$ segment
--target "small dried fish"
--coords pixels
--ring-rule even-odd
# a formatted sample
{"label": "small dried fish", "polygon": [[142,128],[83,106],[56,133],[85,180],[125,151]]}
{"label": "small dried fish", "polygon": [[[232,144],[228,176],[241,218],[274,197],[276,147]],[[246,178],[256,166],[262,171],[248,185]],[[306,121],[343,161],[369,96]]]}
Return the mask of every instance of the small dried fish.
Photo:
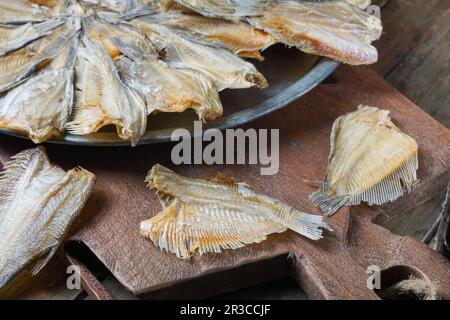
{"label": "small dried fish", "polygon": [[78,90],[75,95],[75,103],[71,122],[67,123],[67,130],[73,134],[82,135],[96,132],[104,126],[113,124],[117,127],[117,131],[120,138],[126,140],[131,140],[131,144],[135,146],[146,130],[147,118],[147,111],[144,99],[135,91],[127,86],[121,79],[117,69],[111,57],[103,50],[99,44],[93,43],[85,37],[83,39],[84,48],[79,48],[79,54],[78,65],[76,69],[77,79],[76,87]]}
{"label": "small dried fish", "polygon": [[266,31],[274,37],[276,41],[290,46],[294,46],[303,51],[312,54],[329,57],[350,64],[368,64],[376,62],[378,58],[377,49],[370,44],[381,36],[382,28],[381,22],[378,18],[367,13],[353,5],[341,0],[332,0],[320,2],[312,1],[250,0],[245,1],[223,0],[175,0],[179,3],[184,5],[201,14],[212,17],[219,17],[233,20],[242,19],[259,29]]}
{"label": "small dried fish", "polygon": [[104,22],[91,18],[87,18],[83,20],[84,30],[87,34],[90,40],[96,42],[100,42],[113,58],[118,56],[124,54],[132,59],[139,59],[147,57],[152,57],[157,55],[157,50],[139,29],[132,25],[124,22],[115,24]]}
{"label": "small dried fish", "polygon": [[1,289],[23,270],[30,268],[33,275],[37,274],[47,263],[56,251],[71,224],[81,211],[91,192],[96,178],[92,173],[80,168],[74,169],[67,172],[50,163],[43,148],[37,148],[20,152],[9,161],[0,176],[0,240],[0,287]]}
{"label": "small dried fish", "polygon": [[273,233],[280,233],[290,229],[308,238],[315,240],[322,238],[322,228],[330,229],[321,216],[317,216],[300,212],[279,201],[257,193],[246,184],[242,183],[236,183],[234,179],[219,175],[211,181],[184,177],[176,174],[172,171],[160,165],[154,165],[147,178],[149,187],[156,189],[164,210],[152,218],[141,223],[140,229],[142,235],[150,239],[163,250],[176,254],[178,258],[187,259],[196,254],[202,255],[208,252],[219,252],[223,249],[236,249],[252,243],[258,243],[265,240],[267,236]]}
{"label": "small dried fish", "polygon": [[191,69],[201,71],[207,76],[213,79],[219,91],[229,88],[234,89],[255,87],[264,88],[268,86],[267,81],[261,73],[251,63],[247,62],[225,49],[211,47],[199,44],[179,36],[172,31],[163,26],[146,23],[140,21],[136,23],[150,39],[159,51],[164,51],[165,59],[171,67],[179,69]]}
{"label": "small dried fish", "polygon": [[264,31],[258,30],[243,22],[204,17],[197,14],[181,11],[171,11],[164,13],[140,17],[139,20],[150,23],[160,24],[169,28],[185,38],[203,44],[227,49],[242,57],[256,58],[261,61],[265,58],[261,57],[260,51],[264,50],[275,43],[273,37]]}
{"label": "small dried fish", "polygon": [[50,11],[48,7],[43,6],[39,6],[38,4],[28,0],[2,0],[0,3],[0,23],[5,24],[25,23],[30,22],[40,22],[48,19],[50,15]]}
{"label": "small dried fish", "polygon": [[152,59],[142,59],[136,62],[123,58],[118,63],[120,72],[126,83],[144,96],[146,99],[148,114],[151,114],[156,111],[167,112],[182,112],[188,109],[193,109],[202,120],[213,120],[221,116],[223,111],[217,89],[212,80],[201,73],[191,70],[178,70],[170,67],[165,63],[155,57]]}
{"label": "small dried fish", "polygon": [[74,67],[78,45],[78,41],[75,37],[64,51],[45,69],[19,86],[8,92],[5,96],[0,99],[0,127],[14,130],[26,133],[34,143],[40,143],[52,137],[60,135],[64,132],[66,123],[71,113],[73,101],[73,89]]}
{"label": "small dried fish", "polygon": [[418,144],[411,137],[400,131],[392,122],[388,111],[366,106],[360,106],[356,111],[338,118],[334,124],[331,136],[331,149],[327,174],[322,187],[316,192],[311,195],[311,200],[327,214],[332,215],[343,206],[354,206],[365,202],[371,205],[379,205],[396,200],[404,194],[403,184],[410,193],[413,185],[417,180],[416,172],[418,168]]}
{"label": "small dried fish", "polygon": [[78,19],[69,19],[64,25],[54,29],[49,36],[43,37],[21,49],[10,53],[0,57],[0,93],[10,89],[32,76],[34,72],[42,66],[48,63],[63,50],[78,33],[80,27]]}
{"label": "small dried fish", "polygon": [[58,19],[51,20],[36,24],[28,23],[23,25],[15,26],[12,25],[0,26],[0,43],[3,45],[0,49],[0,56],[1,56],[7,53],[21,48],[27,44],[37,39],[47,35],[54,29],[59,26],[61,26],[64,22]]}

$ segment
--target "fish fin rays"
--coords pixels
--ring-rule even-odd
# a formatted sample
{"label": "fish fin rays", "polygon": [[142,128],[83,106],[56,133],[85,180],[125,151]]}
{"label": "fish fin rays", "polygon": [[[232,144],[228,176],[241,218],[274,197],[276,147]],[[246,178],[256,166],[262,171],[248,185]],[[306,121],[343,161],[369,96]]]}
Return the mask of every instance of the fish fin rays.
{"label": "fish fin rays", "polygon": [[326,180],[322,188],[310,195],[310,199],[314,204],[319,206],[324,213],[330,216],[337,212],[341,207],[348,206],[354,206],[359,205],[363,202],[367,203],[369,206],[380,205],[394,201],[400,198],[405,193],[405,187],[407,192],[411,192],[413,184],[417,180],[417,176],[416,172],[418,168],[418,155],[416,154],[415,156],[411,157],[402,165],[396,170],[386,177],[381,181],[370,188],[358,194],[354,195],[334,196],[329,194],[328,191],[327,183]]}

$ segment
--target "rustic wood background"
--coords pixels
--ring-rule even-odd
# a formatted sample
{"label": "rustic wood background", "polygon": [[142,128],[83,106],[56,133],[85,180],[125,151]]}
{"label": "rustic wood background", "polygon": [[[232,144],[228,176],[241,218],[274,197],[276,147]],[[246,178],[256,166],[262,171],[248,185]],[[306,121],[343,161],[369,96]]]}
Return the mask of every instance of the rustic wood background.
{"label": "rustic wood background", "polygon": [[[385,29],[382,39],[376,44],[380,52],[380,62],[372,67],[406,96],[447,127],[450,128],[450,41],[450,2],[446,0],[389,0],[383,10],[382,17]],[[26,299],[87,299],[86,294],[81,290],[67,290],[66,285],[66,261],[61,257],[53,259],[43,272],[32,280],[16,297]],[[442,195],[415,209],[403,217],[399,217],[384,226],[395,233],[403,235],[410,234],[422,239],[433,224],[438,215],[443,197]],[[292,280],[281,280],[221,296],[220,298],[249,299],[306,299],[305,295]],[[124,298],[133,299],[134,297],[121,288],[120,284],[100,266],[94,266],[102,283],[109,291],[114,293],[114,298]]]}

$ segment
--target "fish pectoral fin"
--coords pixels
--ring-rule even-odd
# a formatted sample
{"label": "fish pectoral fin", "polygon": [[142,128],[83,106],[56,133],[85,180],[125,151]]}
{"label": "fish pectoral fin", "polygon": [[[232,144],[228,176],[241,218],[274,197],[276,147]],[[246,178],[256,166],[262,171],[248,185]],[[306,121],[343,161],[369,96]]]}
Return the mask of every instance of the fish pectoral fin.
{"label": "fish pectoral fin", "polygon": [[32,275],[33,276],[37,275],[49,262],[58,249],[59,245],[54,245],[56,246],[49,247],[49,249],[44,252],[41,257],[37,261],[33,262],[32,266],[30,269],[30,271]]}

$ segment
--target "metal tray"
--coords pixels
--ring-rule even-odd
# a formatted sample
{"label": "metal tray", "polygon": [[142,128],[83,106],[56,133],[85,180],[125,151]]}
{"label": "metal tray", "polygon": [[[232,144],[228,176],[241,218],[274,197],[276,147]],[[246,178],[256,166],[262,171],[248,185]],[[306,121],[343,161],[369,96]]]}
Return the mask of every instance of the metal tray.
{"label": "metal tray", "polygon": [[[220,94],[225,114],[220,118],[204,125],[203,129],[212,128],[225,129],[239,126],[257,119],[284,107],[305,94],[319,84],[336,69],[339,63],[328,59],[305,54],[294,48],[287,48],[282,45],[275,45],[264,52],[265,62],[253,62],[258,69],[264,74],[269,83],[269,88],[262,90],[258,89],[226,90]],[[178,114],[170,113],[162,113],[149,117],[147,133],[141,139],[140,144],[151,144],[171,141],[171,133],[178,128],[185,128],[192,132],[193,126],[193,121],[197,119],[196,115],[190,111]],[[119,139],[113,127],[106,127],[101,131],[94,134],[83,136],[68,134],[46,141],[50,143],[89,146],[130,146],[130,142]],[[0,129],[1,133],[28,139],[25,135],[6,129]]]}

